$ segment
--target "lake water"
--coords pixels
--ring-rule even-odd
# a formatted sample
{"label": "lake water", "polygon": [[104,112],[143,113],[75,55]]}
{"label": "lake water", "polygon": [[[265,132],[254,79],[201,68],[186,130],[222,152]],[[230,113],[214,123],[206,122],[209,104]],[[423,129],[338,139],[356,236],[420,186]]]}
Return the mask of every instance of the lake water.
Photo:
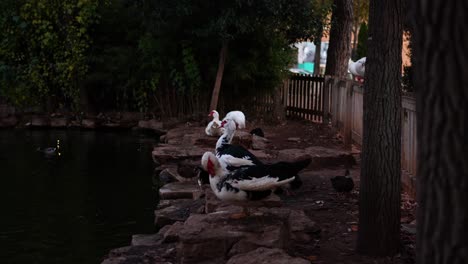
{"label": "lake water", "polygon": [[[104,255],[112,248],[129,245],[132,234],[156,232],[153,225],[155,207],[157,203],[157,193],[153,186],[152,180],[154,165],[150,154],[156,139],[127,132],[108,132],[63,130],[0,130],[0,263],[100,263]],[[49,156],[37,151],[38,147],[54,147],[58,141],[60,155]]]}

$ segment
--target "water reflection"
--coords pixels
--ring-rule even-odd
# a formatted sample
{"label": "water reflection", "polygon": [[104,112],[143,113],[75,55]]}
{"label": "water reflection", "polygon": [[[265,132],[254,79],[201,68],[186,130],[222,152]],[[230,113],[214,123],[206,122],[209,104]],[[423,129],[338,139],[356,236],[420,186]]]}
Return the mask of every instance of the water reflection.
{"label": "water reflection", "polygon": [[[0,203],[2,210],[0,221],[0,258],[3,263],[99,263],[102,257],[110,248],[128,245],[132,233],[153,233],[153,211],[156,204],[156,194],[152,187],[152,179],[153,164],[150,155],[155,140],[128,133],[122,133],[66,131],[55,130],[49,131],[5,130],[0,132]],[[55,155],[49,155],[36,149],[55,146],[56,150]]]}

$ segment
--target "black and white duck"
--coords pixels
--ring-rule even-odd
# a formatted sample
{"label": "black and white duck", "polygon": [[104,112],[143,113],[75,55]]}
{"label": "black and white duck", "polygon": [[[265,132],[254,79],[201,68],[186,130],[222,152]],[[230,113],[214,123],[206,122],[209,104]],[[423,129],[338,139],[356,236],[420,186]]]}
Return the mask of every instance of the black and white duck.
{"label": "black and white duck", "polygon": [[205,152],[201,160],[202,166],[209,174],[210,187],[218,199],[229,202],[240,204],[244,208],[243,213],[237,217],[242,217],[248,215],[247,207],[250,201],[256,201],[261,200],[270,196],[273,190],[293,181],[299,172],[309,164],[311,160],[302,160],[297,162],[285,163],[279,163],[268,165],[261,164],[259,165],[245,166],[229,171],[223,168],[217,156],[210,152]]}

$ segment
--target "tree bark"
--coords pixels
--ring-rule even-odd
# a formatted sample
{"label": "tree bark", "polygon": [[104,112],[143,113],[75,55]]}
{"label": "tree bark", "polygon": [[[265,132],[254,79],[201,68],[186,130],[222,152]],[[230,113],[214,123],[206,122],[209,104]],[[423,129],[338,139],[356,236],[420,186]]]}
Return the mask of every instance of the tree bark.
{"label": "tree bark", "polygon": [[226,41],[223,43],[220,51],[218,68],[217,73],[215,84],[213,89],[211,101],[209,111],[214,110],[217,108],[219,95],[221,86],[221,83],[223,76],[225,64],[227,53],[228,45]]}
{"label": "tree bark", "polygon": [[320,25],[319,24],[317,34],[315,37],[314,42],[316,49],[315,48],[314,67],[314,75],[320,75],[320,71],[321,51],[321,40],[323,32],[323,26],[321,22]]}
{"label": "tree bark", "polygon": [[330,37],[325,74],[326,75],[335,76],[341,78],[345,78],[348,70],[348,62],[350,57],[351,47],[351,34],[353,19],[353,12],[352,8],[353,4],[352,0],[334,0],[334,6],[332,16],[332,22],[330,33]]}
{"label": "tree bark", "polygon": [[431,1],[415,0],[410,4],[412,33],[414,86],[416,94],[418,151],[417,191],[418,199],[416,251],[417,255],[417,263],[432,264],[457,264],[468,263],[468,181],[468,95],[467,91],[468,83],[468,37],[465,33],[467,22],[467,5],[457,1]]}
{"label": "tree bark", "polygon": [[381,1],[371,1],[370,8],[369,32],[370,36],[368,54],[366,65],[366,79],[364,85],[364,118],[361,174],[359,204],[359,227],[357,243],[357,251],[362,254],[377,256],[391,256],[398,253],[400,245],[400,211],[401,173],[401,79],[402,23],[401,0],[383,0]]}

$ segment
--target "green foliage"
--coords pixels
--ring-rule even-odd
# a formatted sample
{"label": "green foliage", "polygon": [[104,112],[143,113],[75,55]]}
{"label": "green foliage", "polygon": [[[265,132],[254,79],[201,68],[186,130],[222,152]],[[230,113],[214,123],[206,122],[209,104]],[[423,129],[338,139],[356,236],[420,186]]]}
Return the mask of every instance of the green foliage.
{"label": "green foliage", "polygon": [[63,106],[67,105],[73,107],[77,107],[79,96],[79,82],[85,75],[88,69],[86,55],[91,43],[88,32],[91,25],[98,21],[96,9],[100,2],[87,0],[65,0],[61,1],[39,0],[26,0],[22,1],[10,2],[6,16],[2,16],[1,26],[3,31],[0,58],[2,75],[11,77],[3,79],[1,93],[15,103],[20,105],[43,104],[49,97],[55,97]]}
{"label": "green foliage", "polygon": [[358,42],[357,47],[356,58],[359,59],[367,56],[367,52],[368,32],[368,28],[366,23],[364,22],[363,22],[360,27],[359,33],[358,36]]}
{"label": "green foliage", "polygon": [[119,110],[157,111],[169,115],[189,113],[207,108],[203,101],[209,98],[216,74],[221,43],[228,42],[228,58],[222,85],[222,96],[230,99],[258,91],[272,90],[281,81],[293,56],[289,44],[301,39],[310,38],[317,28],[317,20],[313,15],[317,10],[309,0],[236,0],[220,1],[196,0],[192,1],[152,0],[131,1],[127,0],[66,0],[62,1],[42,0],[3,0],[0,4],[0,95],[19,105],[29,106],[36,105],[45,106],[47,102],[56,102],[50,108],[65,107],[78,107],[82,95],[86,97],[92,111]]}

